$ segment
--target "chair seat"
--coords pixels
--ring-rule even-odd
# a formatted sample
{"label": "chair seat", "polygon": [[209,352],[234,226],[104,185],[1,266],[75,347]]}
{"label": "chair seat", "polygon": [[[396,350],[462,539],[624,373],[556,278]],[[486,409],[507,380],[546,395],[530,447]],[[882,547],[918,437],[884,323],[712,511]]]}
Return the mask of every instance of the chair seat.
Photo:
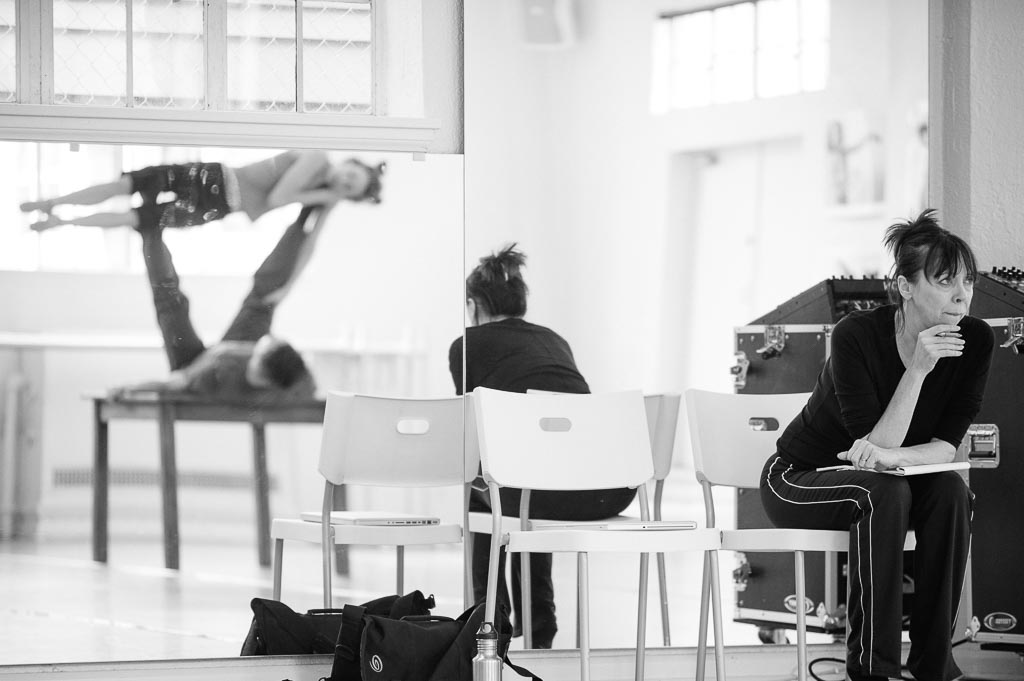
{"label": "chair seat", "polygon": [[[462,541],[462,527],[457,524],[399,526],[339,525],[332,525],[335,532],[335,544],[405,545],[419,545],[449,543],[458,543]],[[320,543],[322,534],[321,524],[297,519],[273,519],[270,536],[274,539],[284,539]]]}
{"label": "chair seat", "polygon": [[724,530],[722,548],[726,550],[776,552],[813,551],[846,552],[849,546],[849,531],[816,530],[780,528]]}
{"label": "chair seat", "polygon": [[[490,512],[469,512],[469,524],[470,532],[490,534],[492,529],[492,517]],[[521,530],[519,517],[502,516],[502,525],[501,530],[504,534]],[[528,524],[528,529],[541,529],[550,524],[554,525],[563,524],[567,521],[537,519],[529,519]],[[626,520],[638,520],[631,516],[618,515],[605,519],[598,520],[593,522],[616,522]]]}
{"label": "chair seat", "polygon": [[[722,549],[736,551],[782,552],[806,551],[848,552],[850,537],[849,531],[817,530],[782,528],[756,529],[725,530],[723,534]],[[911,531],[907,535],[903,550],[913,550],[916,545],[916,535]]]}
{"label": "chair seat", "polygon": [[721,546],[721,529],[667,530],[658,529],[608,530],[550,529],[532,532],[515,531],[509,533],[508,550],[514,552],[609,552],[652,553],[695,550],[718,550]]}

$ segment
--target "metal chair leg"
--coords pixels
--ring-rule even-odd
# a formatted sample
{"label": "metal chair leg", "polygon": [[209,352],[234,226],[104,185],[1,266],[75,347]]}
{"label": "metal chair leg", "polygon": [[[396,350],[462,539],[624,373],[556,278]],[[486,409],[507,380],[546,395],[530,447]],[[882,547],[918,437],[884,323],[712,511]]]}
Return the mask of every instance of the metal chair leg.
{"label": "metal chair leg", "polygon": [[666,561],[664,552],[656,555],[658,573],[659,591],[661,610],[661,616],[663,640],[663,644],[666,648],[671,646],[671,639],[669,619],[669,607],[667,590]]}
{"label": "metal chair leg", "polygon": [[273,593],[272,598],[279,601],[281,599],[282,581],[282,572],[283,550],[284,540],[276,537],[274,547],[273,572]]}
{"label": "metal chair leg", "polygon": [[643,681],[645,672],[646,627],[647,615],[647,606],[649,571],[649,553],[641,553],[640,559],[639,600],[638,604],[637,637],[635,660],[635,681]]}
{"label": "metal chair leg", "polygon": [[580,625],[580,649],[581,671],[581,681],[590,681],[590,655],[589,632],[589,587],[588,564],[588,554],[582,552],[577,555],[579,577],[578,592],[578,602]]}
{"label": "metal chair leg", "polygon": [[806,601],[805,588],[805,564],[803,551],[796,551],[794,556],[797,608],[796,606],[797,648],[798,664],[797,675],[798,681],[806,681],[807,677],[806,618],[805,605]]}
{"label": "metal chair leg", "polygon": [[726,681],[725,669],[724,644],[721,599],[721,592],[719,580],[719,574],[718,551],[709,551],[712,588],[711,596],[715,647],[715,672],[717,681]]}
{"label": "metal chair leg", "polygon": [[702,585],[700,608],[700,617],[698,631],[698,641],[695,680],[703,681],[705,677],[706,663],[709,601],[713,587],[711,579],[711,561],[710,552],[706,551],[703,558]]}
{"label": "metal chair leg", "polygon": [[397,573],[396,586],[396,592],[399,596],[404,594],[404,559],[405,547],[401,545],[396,546]]}
{"label": "metal chair leg", "polygon": [[529,650],[533,648],[532,613],[532,576],[529,553],[521,553],[520,558],[521,572],[520,576],[521,586],[521,599],[522,603],[521,614],[522,620],[521,625],[523,633],[524,644],[524,648]]}

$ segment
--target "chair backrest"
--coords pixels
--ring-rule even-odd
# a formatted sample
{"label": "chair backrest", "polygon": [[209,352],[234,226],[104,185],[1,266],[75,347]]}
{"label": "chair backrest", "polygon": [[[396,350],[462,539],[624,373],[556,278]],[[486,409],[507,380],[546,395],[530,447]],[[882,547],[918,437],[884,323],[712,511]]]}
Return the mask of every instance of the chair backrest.
{"label": "chair backrest", "polygon": [[527,394],[477,388],[472,397],[479,439],[481,464],[485,480],[489,483],[529,489],[568,490],[637,487],[653,477],[653,466],[647,420],[642,394],[638,391],[588,394]]}
{"label": "chair backrest", "polygon": [[645,395],[644,399],[653,458],[655,480],[664,480],[670,473],[675,444],[681,397],[680,393],[659,393]]}
{"label": "chair backrest", "polygon": [[712,392],[692,389],[685,393],[695,470],[698,482],[747,488],[758,488],[761,470],[768,457],[775,451],[776,443],[782,432],[806,404],[810,393],[757,395]]}
{"label": "chair backrest", "polygon": [[[644,395],[644,400],[653,459],[655,480],[664,480],[670,472],[674,451],[681,397],[680,393],[653,393]],[[527,394],[560,394],[554,391],[527,389]]]}
{"label": "chair backrest", "polygon": [[426,487],[465,484],[476,476],[476,464],[465,452],[463,399],[457,396],[435,399],[379,397],[330,391],[327,398],[319,463],[319,471],[330,483],[396,487]]}

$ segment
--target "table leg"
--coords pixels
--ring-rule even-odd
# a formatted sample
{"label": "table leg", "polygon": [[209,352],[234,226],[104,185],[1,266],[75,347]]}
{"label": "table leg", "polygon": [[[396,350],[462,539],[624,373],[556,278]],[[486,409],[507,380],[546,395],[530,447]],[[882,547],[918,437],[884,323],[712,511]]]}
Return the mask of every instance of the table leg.
{"label": "table leg", "polygon": [[271,566],[270,551],[270,520],[269,497],[269,476],[267,468],[265,423],[252,423],[253,436],[254,478],[257,524],[258,559],[261,567]]}
{"label": "table leg", "polygon": [[106,562],[108,557],[108,520],[109,516],[108,505],[109,478],[108,441],[108,423],[104,420],[102,412],[103,399],[94,399],[94,459],[93,482],[93,524],[92,545],[93,561]]}
{"label": "table leg", "polygon": [[159,425],[163,511],[165,566],[170,569],[179,569],[179,537],[177,491],[177,479],[174,424],[175,416],[173,406],[162,402],[160,408]]}

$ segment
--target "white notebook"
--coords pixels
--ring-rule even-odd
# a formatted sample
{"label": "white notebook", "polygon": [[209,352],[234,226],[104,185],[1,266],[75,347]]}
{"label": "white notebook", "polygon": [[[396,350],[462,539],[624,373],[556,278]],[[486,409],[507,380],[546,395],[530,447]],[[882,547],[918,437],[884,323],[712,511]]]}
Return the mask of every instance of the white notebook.
{"label": "white notebook", "polygon": [[[906,476],[957,470],[970,469],[970,463],[965,461],[955,461],[947,463],[923,464],[897,467],[893,469],[881,471],[876,471],[869,469],[861,469],[867,472],[877,472],[891,475]],[[848,471],[857,470],[851,465],[838,465],[828,467],[816,468],[818,472],[835,470]]]}
{"label": "white notebook", "polygon": [[544,521],[533,528],[538,530],[557,529],[588,529],[611,530],[668,530],[695,529],[697,525],[696,521],[682,520],[645,521],[638,519],[628,519],[626,520],[604,521]]}
{"label": "white notebook", "polygon": [[[333,511],[331,515],[331,524],[343,524],[385,526],[439,525],[439,518],[411,514],[376,511]],[[322,517],[322,512],[310,511],[301,513],[301,520],[319,523]]]}

